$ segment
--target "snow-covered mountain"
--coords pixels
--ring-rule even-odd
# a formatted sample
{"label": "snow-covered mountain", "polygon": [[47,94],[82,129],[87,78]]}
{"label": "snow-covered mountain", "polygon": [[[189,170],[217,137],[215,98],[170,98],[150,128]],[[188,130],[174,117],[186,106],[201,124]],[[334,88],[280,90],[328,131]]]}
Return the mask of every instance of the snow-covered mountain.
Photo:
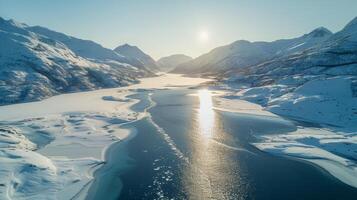
{"label": "snow-covered mountain", "polygon": [[142,71],[147,73],[148,75],[152,72],[146,68],[145,69],[145,64],[136,61],[135,55],[127,57],[118,53],[113,50],[104,47],[97,43],[90,40],[85,40],[81,39],[48,29],[43,27],[37,26],[33,26],[31,27],[27,27],[26,29],[35,33],[37,33],[47,37],[61,42],[64,44],[76,54],[84,58],[91,60],[95,60],[95,62],[99,62],[108,64],[112,66],[115,62],[126,63],[141,68]]}
{"label": "snow-covered mountain", "polygon": [[152,71],[158,71],[158,69],[155,60],[141,50],[136,46],[133,46],[128,44],[124,44],[115,48],[114,51],[119,54],[124,56],[130,60],[130,62],[136,66],[142,66],[142,67]]}
{"label": "snow-covered mountain", "polygon": [[210,52],[188,62],[182,64],[175,68],[172,72],[203,75],[215,75],[234,91],[240,91],[229,98],[235,97],[257,103],[263,106],[268,110],[280,115],[291,116],[301,119],[339,126],[351,126],[357,122],[357,19],[355,18],[340,31],[334,34],[325,28],[318,28],[309,33],[297,38],[280,40],[269,42],[252,42],[241,40],[226,46],[216,48]]}
{"label": "snow-covered mountain", "polygon": [[26,27],[26,29],[35,33],[37,33],[52,39],[59,41],[64,44],[75,53],[80,56],[87,59],[104,60],[102,61],[109,60],[116,60],[120,62],[124,62],[126,61],[125,57],[115,52],[110,49],[105,48],[99,44],[89,40],[84,40],[69,36],[59,32],[53,31],[43,27],[39,26],[34,26],[30,27]]}
{"label": "snow-covered mountain", "polygon": [[179,65],[173,72],[180,73],[214,74],[218,74],[232,69],[243,68],[261,63],[262,62],[278,57],[289,55],[311,48],[311,47],[324,41],[333,34],[325,28],[320,27],[307,34],[297,38],[289,39],[284,39],[271,42],[251,42],[244,40],[240,40],[228,45],[215,48],[210,52],[188,62]]}
{"label": "snow-covered mountain", "polygon": [[245,79],[255,85],[263,85],[267,83],[279,82],[282,79],[293,76],[333,76],[346,75],[357,76],[357,18],[354,19],[340,31],[330,36],[322,42],[315,45],[310,48],[296,52],[293,54],[289,54],[243,69],[235,69],[224,72],[225,77],[235,76],[242,80]]}
{"label": "snow-covered mountain", "polygon": [[327,124],[332,124],[336,126],[347,127],[355,125],[357,121],[357,18],[355,18],[340,31],[332,35],[323,41],[310,48],[290,54],[272,59],[246,68],[232,69],[220,74],[230,85],[244,84],[248,87],[239,93],[240,98],[258,103],[264,106],[269,110],[275,113]]}
{"label": "snow-covered mountain", "polygon": [[193,58],[183,54],[175,54],[169,56],[160,58],[157,62],[157,65],[160,70],[163,71],[167,72],[170,71],[176,67],[181,64],[189,61]]}
{"label": "snow-covered mountain", "polygon": [[[60,93],[95,89],[99,88],[114,87],[130,84],[137,81],[136,78],[152,74],[146,70],[139,69],[127,63],[121,62],[123,57],[113,51],[108,50],[93,42],[78,39],[38,27],[30,27],[24,24],[11,20],[6,20],[0,17],[0,39],[1,43],[0,50],[0,104],[6,104],[39,100]],[[98,54],[94,53],[98,50]]]}
{"label": "snow-covered mountain", "polygon": [[[288,54],[241,69],[232,69],[220,74],[226,87],[232,91],[226,99],[241,99],[260,104],[266,110],[287,118],[321,125],[315,131],[311,130],[286,134],[264,135],[256,145],[261,150],[278,155],[290,156],[299,159],[308,160],[312,158],[312,162],[319,165],[333,175],[345,183],[356,187],[355,177],[356,171],[355,163],[356,159],[356,144],[355,140],[357,127],[357,17],[340,31],[330,36],[323,41],[314,45],[307,49],[297,51],[293,54]],[[329,163],[329,165],[314,161],[323,160]],[[341,162],[338,160],[346,160]]]}

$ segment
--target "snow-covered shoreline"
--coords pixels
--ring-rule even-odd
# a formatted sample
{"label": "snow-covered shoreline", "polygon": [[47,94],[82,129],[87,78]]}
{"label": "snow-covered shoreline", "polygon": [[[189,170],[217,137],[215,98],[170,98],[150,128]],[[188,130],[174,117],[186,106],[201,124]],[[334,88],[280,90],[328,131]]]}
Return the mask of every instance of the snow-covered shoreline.
{"label": "snow-covered shoreline", "polygon": [[[23,199],[31,198],[38,199],[46,199],[49,195],[55,199],[71,199],[75,194],[80,195],[83,199],[86,193],[78,194],[76,193],[86,187],[93,177],[93,172],[105,162],[105,151],[111,144],[126,139],[131,134],[119,127],[120,125],[133,120],[140,116],[130,110],[129,107],[138,101],[131,100],[113,108],[113,112],[89,112],[81,111],[42,115],[39,117],[24,118],[24,120],[14,120],[3,122],[8,127],[14,127],[18,131],[13,134],[21,136],[20,144],[25,142],[21,140],[28,141],[34,148],[24,148],[18,145],[17,147],[7,145],[2,147],[1,163],[5,166],[13,164],[3,170],[2,177],[8,177],[1,180],[4,187],[4,199],[10,198]],[[10,140],[8,144],[14,144],[19,141]],[[120,94],[124,97],[131,92]],[[28,191],[32,191],[29,195]],[[117,110],[121,111],[119,114]]]}
{"label": "snow-covered shoreline", "polygon": [[266,135],[258,137],[259,142],[252,144],[263,151],[282,156],[287,156],[310,162],[320,167],[341,181],[353,187],[357,187],[357,117],[355,112],[357,104],[357,100],[352,94],[348,86],[351,82],[348,77],[338,77],[330,79],[315,80],[308,84],[304,85],[292,92],[286,89],[287,87],[283,85],[269,85],[261,87],[230,87],[230,85],[219,86],[218,89],[223,89],[227,94],[215,97],[220,110],[235,112],[277,117],[309,124],[312,124],[311,128],[298,125],[296,131],[285,134]]}
{"label": "snow-covered shoreline", "polygon": [[140,100],[126,98],[127,96],[145,89],[155,89],[180,86],[184,83],[190,86],[199,84],[209,80],[183,77],[179,75],[164,74],[163,76],[142,79],[141,83],[126,87],[60,95],[38,102],[0,106],[0,160],[1,166],[0,199],[46,199],[50,198],[57,199],[69,199],[75,197],[81,199],[85,198],[87,190],[92,179],[94,171],[105,162],[105,153],[109,146],[121,140],[125,140],[133,134],[126,129],[120,129],[121,125],[144,117],[146,113],[137,113],[129,108]]}
{"label": "snow-covered shoreline", "polygon": [[[146,116],[146,112],[136,112],[130,108],[140,100],[127,96],[152,89],[163,89],[173,87],[193,86],[210,80],[184,77],[179,75],[166,74],[157,77],[142,79],[142,83],[126,87],[60,95],[38,102],[18,104],[6,106],[0,106],[0,160],[1,166],[0,199],[47,199],[51,197],[55,199],[69,199],[73,197],[77,199],[84,199],[93,181],[93,175],[105,162],[107,156],[111,156],[108,150],[113,144],[118,144],[134,136],[131,131],[120,127],[124,124],[130,123]],[[323,126],[319,128],[298,126],[296,131],[281,135],[270,135],[260,136],[260,142],[252,144],[261,150],[278,155],[286,155],[318,165],[343,182],[357,188],[357,169],[356,164],[357,152],[352,150],[357,148],[357,134],[351,131],[351,127],[344,128]],[[245,100],[241,100],[237,90],[228,88],[224,94],[218,93],[213,98],[215,109],[225,111],[259,115],[267,117],[280,118],[280,113],[273,114],[270,110],[263,106]]]}

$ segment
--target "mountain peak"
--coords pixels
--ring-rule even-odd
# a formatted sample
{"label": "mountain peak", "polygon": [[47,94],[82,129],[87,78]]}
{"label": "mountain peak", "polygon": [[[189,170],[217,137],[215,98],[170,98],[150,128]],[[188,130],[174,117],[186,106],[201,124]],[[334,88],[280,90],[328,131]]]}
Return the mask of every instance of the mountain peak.
{"label": "mountain peak", "polygon": [[138,46],[127,44],[129,43],[124,43],[126,44],[121,45],[121,47],[136,47]]}
{"label": "mountain peak", "polygon": [[124,44],[119,46],[114,49],[114,51],[123,55],[131,57],[132,56],[142,55],[144,54],[146,55],[143,51],[136,46],[127,44],[127,43]]}
{"label": "mountain peak", "polygon": [[11,19],[7,20],[1,17],[0,18],[0,24],[12,25],[13,26],[22,27],[22,24],[18,22],[14,21],[16,20]]}
{"label": "mountain peak", "polygon": [[127,58],[131,59],[131,60],[136,62],[141,63],[141,65],[146,67],[151,70],[156,68],[156,63],[150,56],[145,53],[139,48],[136,46],[130,45],[126,43],[124,44],[119,46],[114,49],[114,51],[126,57]]}
{"label": "mountain peak", "polygon": [[307,34],[306,35],[306,36],[310,36],[315,38],[318,37],[323,37],[328,36],[334,34],[331,31],[324,27],[319,27],[315,29],[314,30]]}
{"label": "mountain peak", "polygon": [[348,23],[344,28],[345,29],[352,29],[352,28],[357,30],[357,17],[356,17]]}
{"label": "mountain peak", "polygon": [[234,42],[230,44],[233,45],[244,45],[252,43],[251,42],[247,40],[236,40],[238,41],[234,41]]}
{"label": "mountain peak", "polygon": [[26,24],[18,22],[12,19],[7,20],[3,18],[0,17],[0,28],[3,32],[4,31],[10,32],[17,33],[25,35],[29,35],[30,34],[29,32],[25,30],[28,26]]}
{"label": "mountain peak", "polygon": [[124,51],[139,52],[143,53],[137,46],[128,44],[129,43],[125,43],[125,44],[119,46],[114,49],[114,51],[118,52],[119,53]]}

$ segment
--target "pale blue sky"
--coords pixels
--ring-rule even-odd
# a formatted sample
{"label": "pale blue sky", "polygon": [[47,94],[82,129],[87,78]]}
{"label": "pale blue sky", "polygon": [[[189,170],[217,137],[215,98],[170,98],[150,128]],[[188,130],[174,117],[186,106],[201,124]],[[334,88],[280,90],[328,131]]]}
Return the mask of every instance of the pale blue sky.
{"label": "pale blue sky", "polygon": [[[310,31],[318,26],[324,26],[334,32],[339,30],[348,22],[357,16],[357,0],[242,0],[219,0],[215,1],[201,0],[192,1],[184,0],[104,0],[0,0],[0,16],[13,19],[32,25],[40,25],[81,38],[93,40],[110,49],[124,43],[136,45],[155,58],[176,53],[183,53],[194,57],[207,52],[213,48],[222,45],[227,44],[239,39],[271,41],[277,39],[295,37]],[[203,41],[197,35],[204,30],[208,38]]]}

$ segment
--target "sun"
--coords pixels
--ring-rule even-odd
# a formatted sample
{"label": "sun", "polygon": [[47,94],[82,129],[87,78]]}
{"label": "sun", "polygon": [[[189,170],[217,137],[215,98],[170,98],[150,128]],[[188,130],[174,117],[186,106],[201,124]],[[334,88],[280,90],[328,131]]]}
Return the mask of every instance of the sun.
{"label": "sun", "polygon": [[205,42],[209,41],[210,36],[208,31],[204,30],[202,30],[198,32],[197,37],[200,42]]}

